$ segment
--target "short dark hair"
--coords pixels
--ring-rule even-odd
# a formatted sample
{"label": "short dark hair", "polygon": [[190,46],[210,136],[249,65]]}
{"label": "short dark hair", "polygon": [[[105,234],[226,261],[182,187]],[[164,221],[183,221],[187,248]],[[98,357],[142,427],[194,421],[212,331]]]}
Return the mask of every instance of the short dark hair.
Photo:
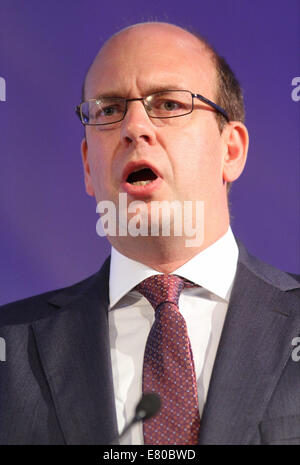
{"label": "short dark hair", "polygon": [[[225,59],[225,58],[218,54],[218,53],[205,37],[201,36],[199,33],[187,28],[185,30],[195,36],[206,49],[210,55],[216,70],[217,78],[217,89],[215,97],[215,103],[224,108],[228,115],[229,120],[245,122],[245,112],[243,94],[242,89],[238,80],[233,71]],[[220,130],[221,132],[225,126],[226,120],[220,113],[216,113],[216,114]]]}
{"label": "short dark hair", "polygon": [[[217,82],[216,103],[223,108],[224,108],[228,115],[230,121],[239,121],[244,123],[245,119],[245,111],[243,94],[241,86],[234,73],[226,61],[225,58],[219,55],[214,50],[213,57],[217,73]],[[222,132],[226,122],[225,118],[220,113],[216,113],[216,117],[220,132]],[[227,183],[227,194],[231,190],[232,182]]]}
{"label": "short dark hair", "polygon": [[[214,98],[216,103],[226,111],[230,121],[239,121],[244,123],[245,119],[245,112],[243,92],[239,82],[236,76],[224,57],[218,54],[218,53],[205,38],[195,31],[186,29],[189,32],[197,38],[206,48],[210,55],[216,70],[217,87],[216,94]],[[217,111],[215,114],[220,132],[222,132],[227,122],[223,115]],[[229,192],[232,183],[227,183],[227,192]]]}
{"label": "short dark hair", "polygon": [[[245,117],[244,99],[241,87],[234,73],[226,61],[225,58],[215,53],[213,57],[216,66],[217,76],[217,84],[216,103],[220,106],[225,109],[229,117],[229,120],[238,121],[244,123]],[[220,113],[216,113],[220,129],[222,132],[225,122],[224,118]]]}

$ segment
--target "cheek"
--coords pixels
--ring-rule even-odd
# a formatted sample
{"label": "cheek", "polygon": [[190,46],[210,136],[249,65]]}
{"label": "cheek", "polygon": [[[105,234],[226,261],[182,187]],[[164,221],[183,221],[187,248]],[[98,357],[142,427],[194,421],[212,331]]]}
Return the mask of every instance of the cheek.
{"label": "cheek", "polygon": [[89,144],[89,161],[91,177],[96,196],[97,201],[105,199],[108,197],[107,192],[111,183],[109,180],[110,178],[109,174],[110,170],[110,161],[107,155],[108,153],[102,143],[101,145],[94,142]]}
{"label": "cheek", "polygon": [[196,131],[185,131],[184,138],[182,132],[175,138],[173,138],[172,145],[170,152],[173,156],[173,163],[174,175],[182,189],[187,189],[186,195],[192,195],[196,192],[202,195],[211,190],[213,186],[221,185],[221,170],[222,166],[221,159],[221,150],[220,137],[213,131],[199,129]]}
{"label": "cheek", "polygon": [[182,166],[191,171],[196,170],[199,174],[199,170],[203,172],[213,172],[217,170],[221,163],[221,146],[219,140],[212,134],[205,133],[205,134],[199,132],[199,134],[196,133],[188,134],[184,137],[180,136],[172,141],[173,148],[172,152],[177,154],[176,156]]}

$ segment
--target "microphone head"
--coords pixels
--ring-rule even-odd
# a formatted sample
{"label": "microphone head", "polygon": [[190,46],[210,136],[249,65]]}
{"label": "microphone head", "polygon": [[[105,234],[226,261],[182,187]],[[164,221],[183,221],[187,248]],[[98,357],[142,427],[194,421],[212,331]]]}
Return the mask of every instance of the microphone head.
{"label": "microphone head", "polygon": [[139,403],[137,404],[135,414],[136,421],[139,421],[145,419],[149,419],[155,415],[157,414],[161,407],[161,400],[159,396],[154,392],[147,392],[149,393],[144,393]]}

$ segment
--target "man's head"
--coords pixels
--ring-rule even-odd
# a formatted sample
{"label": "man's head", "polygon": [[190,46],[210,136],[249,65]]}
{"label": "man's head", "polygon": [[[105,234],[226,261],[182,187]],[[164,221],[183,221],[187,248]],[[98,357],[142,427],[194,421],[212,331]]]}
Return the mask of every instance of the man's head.
{"label": "man's head", "polygon": [[[245,163],[248,144],[247,130],[240,121],[226,122],[216,117],[215,109],[197,99],[194,111],[188,115],[171,119],[150,119],[141,101],[129,102],[125,118],[118,123],[106,126],[86,126],[86,138],[82,143],[82,151],[86,189],[89,195],[95,195],[97,202],[110,199],[117,205],[119,192],[128,192],[129,202],[142,200],[150,203],[155,200],[203,201],[205,205],[205,247],[216,240],[226,231],[229,223],[226,186],[240,175]],[[107,95],[129,98],[139,98],[164,89],[179,89],[201,94],[215,103],[220,96],[220,84],[222,77],[212,50],[194,35],[176,26],[164,23],[146,23],[132,26],[116,34],[103,46],[89,70],[85,83],[85,100]],[[130,164],[151,167],[159,178],[152,190],[148,187],[143,193],[131,189],[127,190],[124,175]],[[124,251],[119,238],[111,241],[119,250]],[[127,240],[126,251],[131,246]]]}

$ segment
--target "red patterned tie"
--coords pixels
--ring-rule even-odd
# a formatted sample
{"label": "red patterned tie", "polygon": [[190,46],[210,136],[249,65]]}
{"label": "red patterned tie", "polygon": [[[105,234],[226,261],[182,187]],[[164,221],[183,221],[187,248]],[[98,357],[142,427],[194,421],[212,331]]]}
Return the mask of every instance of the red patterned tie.
{"label": "red patterned tie", "polygon": [[146,297],[155,310],[155,321],[151,329],[147,340],[144,358],[143,377],[143,392],[149,392],[153,391],[161,395],[162,407],[159,413],[153,418],[144,422],[144,444],[158,444],[187,445],[198,444],[200,421],[194,365],[189,338],[185,321],[178,308],[179,295],[184,287],[192,287],[196,286],[177,275],[164,275],[155,275],[142,281],[136,288],[140,293]]}

